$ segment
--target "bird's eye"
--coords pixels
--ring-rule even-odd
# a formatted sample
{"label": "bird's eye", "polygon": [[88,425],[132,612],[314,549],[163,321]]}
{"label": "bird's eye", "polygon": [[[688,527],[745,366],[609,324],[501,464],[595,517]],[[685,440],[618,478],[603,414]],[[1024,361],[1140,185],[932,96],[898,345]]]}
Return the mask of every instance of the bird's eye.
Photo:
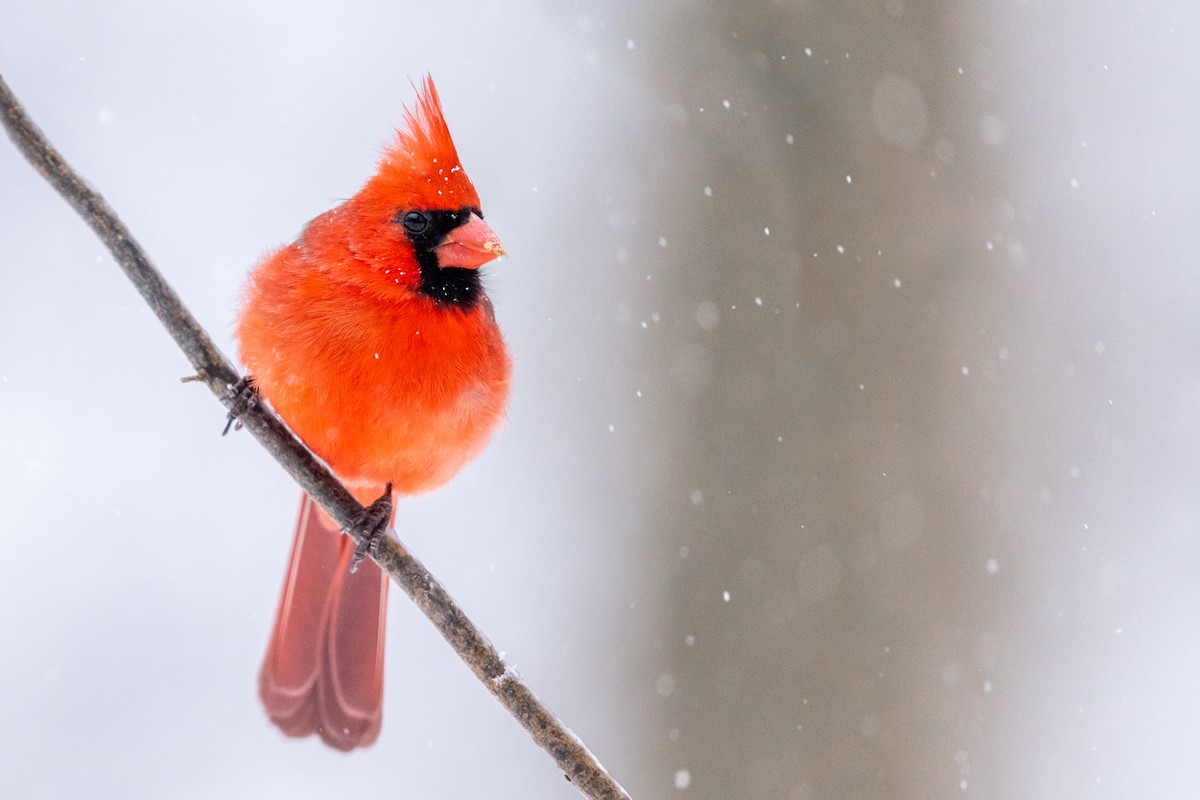
{"label": "bird's eye", "polygon": [[402,216],[401,222],[404,228],[408,233],[416,235],[424,233],[429,226],[430,222],[429,217],[425,214],[419,211],[409,211]]}

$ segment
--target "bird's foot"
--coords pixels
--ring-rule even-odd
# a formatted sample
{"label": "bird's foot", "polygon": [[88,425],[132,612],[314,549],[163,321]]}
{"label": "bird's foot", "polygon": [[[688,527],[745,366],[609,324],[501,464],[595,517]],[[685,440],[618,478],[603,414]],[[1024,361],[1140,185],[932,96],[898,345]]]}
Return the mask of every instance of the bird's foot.
{"label": "bird's foot", "polygon": [[377,555],[378,547],[386,531],[392,512],[392,484],[388,483],[383,494],[363,510],[354,521],[352,525],[342,532],[356,531],[359,533],[358,542],[350,567],[350,572],[355,572],[359,564],[369,554],[373,557]]}
{"label": "bird's foot", "polygon": [[243,427],[239,417],[257,405],[259,398],[258,390],[253,384],[253,379],[250,375],[242,378],[230,388],[229,395],[232,401],[227,416],[227,423],[221,436],[227,435],[231,429],[237,430]]}

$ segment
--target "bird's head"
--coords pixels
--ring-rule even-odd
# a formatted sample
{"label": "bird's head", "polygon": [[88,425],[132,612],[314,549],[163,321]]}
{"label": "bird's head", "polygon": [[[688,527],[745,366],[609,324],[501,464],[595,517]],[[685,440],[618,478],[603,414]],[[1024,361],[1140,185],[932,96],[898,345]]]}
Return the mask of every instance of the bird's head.
{"label": "bird's head", "polygon": [[415,106],[405,109],[404,126],[398,130],[394,141],[385,148],[376,173],[342,210],[350,215],[347,242],[357,259],[384,284],[426,296],[439,303],[466,309],[473,308],[482,298],[478,268],[506,253],[498,238],[484,221],[478,194],[461,165],[432,80],[426,76],[418,90]]}

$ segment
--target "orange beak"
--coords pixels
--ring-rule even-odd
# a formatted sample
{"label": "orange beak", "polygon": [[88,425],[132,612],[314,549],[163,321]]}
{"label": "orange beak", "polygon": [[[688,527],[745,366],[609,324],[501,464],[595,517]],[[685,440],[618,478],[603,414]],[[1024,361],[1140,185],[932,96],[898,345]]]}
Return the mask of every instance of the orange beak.
{"label": "orange beak", "polygon": [[492,230],[477,214],[472,213],[466,223],[451,230],[436,249],[439,267],[444,268],[451,267],[475,269],[506,253],[496,234]]}

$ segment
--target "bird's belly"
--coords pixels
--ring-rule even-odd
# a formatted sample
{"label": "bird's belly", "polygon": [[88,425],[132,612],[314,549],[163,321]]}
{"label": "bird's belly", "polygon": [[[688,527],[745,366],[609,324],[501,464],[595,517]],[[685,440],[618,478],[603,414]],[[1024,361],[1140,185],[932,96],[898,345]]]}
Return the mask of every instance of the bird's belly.
{"label": "bird's belly", "polygon": [[286,387],[268,398],[296,433],[348,487],[379,491],[389,482],[400,494],[414,494],[434,489],[450,480],[464,465],[477,456],[502,423],[509,389],[509,369],[506,356],[476,365],[473,376],[456,380],[424,374],[419,382],[409,373],[401,380],[388,380],[375,373],[363,380],[343,369],[339,379],[318,390],[319,402],[314,402],[313,386],[301,380],[293,393]]}
{"label": "bird's belly", "polygon": [[391,409],[378,421],[378,430],[360,451],[358,476],[347,475],[347,481],[363,480],[379,486],[390,481],[399,493],[413,494],[431,490],[449,481],[464,466],[478,455],[502,423],[507,392],[507,381],[501,386],[490,386],[481,379],[469,383],[452,397],[438,397],[438,402],[415,411]]}

